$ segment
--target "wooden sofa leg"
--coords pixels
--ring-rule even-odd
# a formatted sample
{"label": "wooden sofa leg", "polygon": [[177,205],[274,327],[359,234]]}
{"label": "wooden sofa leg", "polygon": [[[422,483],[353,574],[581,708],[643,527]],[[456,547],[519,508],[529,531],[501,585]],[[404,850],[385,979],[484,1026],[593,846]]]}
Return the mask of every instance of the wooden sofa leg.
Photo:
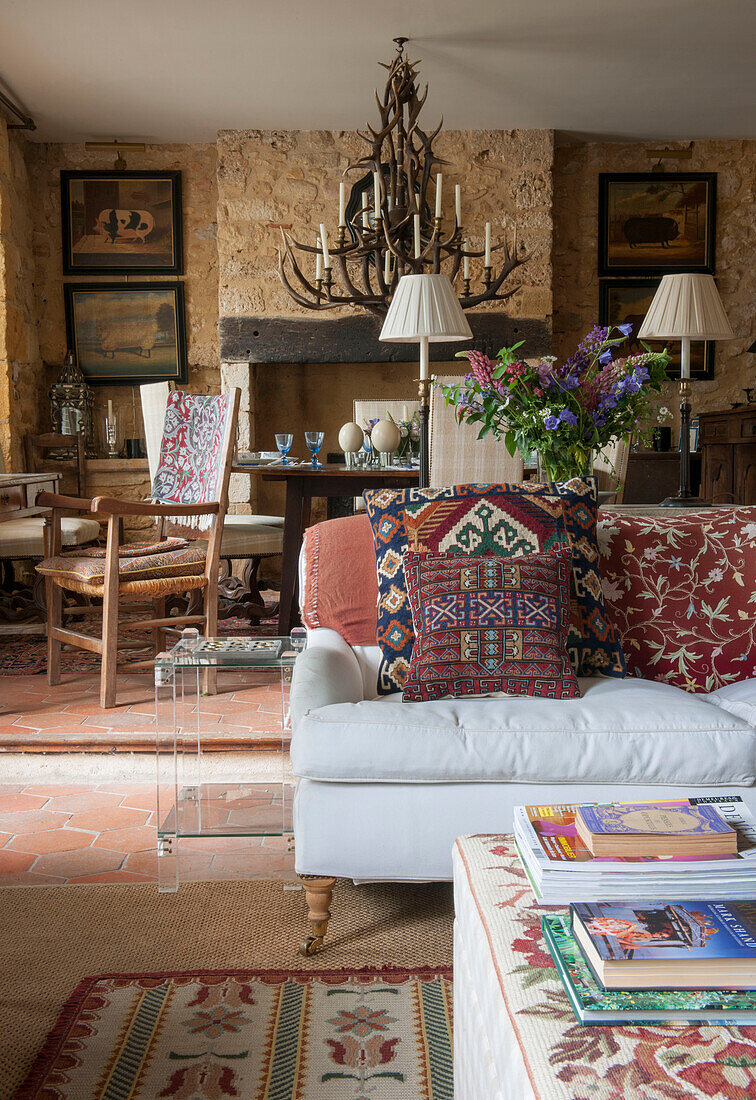
{"label": "wooden sofa leg", "polygon": [[335,878],[317,876],[299,875],[305,891],[308,910],[308,918],[311,924],[313,934],[305,938],[300,947],[300,955],[309,956],[317,952],[323,944],[330,916],[329,908],[331,901]]}

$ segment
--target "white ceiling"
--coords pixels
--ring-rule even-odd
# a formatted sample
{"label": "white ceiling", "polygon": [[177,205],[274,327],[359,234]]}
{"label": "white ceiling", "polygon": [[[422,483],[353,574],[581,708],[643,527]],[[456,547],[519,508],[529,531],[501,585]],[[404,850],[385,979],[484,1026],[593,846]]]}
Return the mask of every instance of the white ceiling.
{"label": "white ceiling", "polygon": [[410,37],[409,55],[423,60],[421,74],[429,83],[428,122],[443,115],[446,128],[554,128],[584,136],[649,139],[756,136],[756,0],[350,0],[19,0],[0,0],[0,78],[38,123],[35,140],[131,139],[161,142],[212,141],[220,128],[353,129],[374,118],[373,87],[384,83],[377,61],[391,59],[395,34]]}

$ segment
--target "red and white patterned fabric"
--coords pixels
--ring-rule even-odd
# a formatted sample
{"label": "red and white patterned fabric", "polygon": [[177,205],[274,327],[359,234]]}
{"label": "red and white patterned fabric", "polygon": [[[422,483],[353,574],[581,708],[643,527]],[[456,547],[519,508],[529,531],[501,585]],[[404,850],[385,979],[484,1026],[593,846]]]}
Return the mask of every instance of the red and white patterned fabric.
{"label": "red and white patterned fabric", "polygon": [[570,609],[571,550],[567,547],[550,553],[508,558],[491,555],[460,555],[456,553],[405,553],[404,571],[416,635],[409,668],[403,687],[403,701],[418,701],[496,693],[559,699],[580,697],[580,689],[566,649]]}
{"label": "red and white patterned fabric", "polygon": [[[217,501],[222,479],[223,447],[228,418],[231,413],[231,402],[227,396],[189,394],[176,389],[168,397],[159,462],[152,484],[152,500],[158,503],[188,505]],[[211,524],[211,516],[181,519],[182,525],[204,528]]]}
{"label": "red and white patterned fabric", "polygon": [[756,507],[740,507],[651,517],[600,511],[597,531],[602,563],[602,584],[607,609],[618,630],[630,675],[667,682],[692,692],[706,692],[756,676]]}

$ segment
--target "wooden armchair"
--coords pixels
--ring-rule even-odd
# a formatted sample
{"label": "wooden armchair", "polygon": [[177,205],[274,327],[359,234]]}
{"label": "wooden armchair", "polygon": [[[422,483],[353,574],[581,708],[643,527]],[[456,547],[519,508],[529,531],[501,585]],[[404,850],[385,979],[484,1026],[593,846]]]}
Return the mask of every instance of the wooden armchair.
{"label": "wooden armchair", "polygon": [[[38,504],[50,508],[48,557],[36,567],[45,578],[47,597],[48,684],[59,684],[61,644],[66,643],[101,655],[100,703],[103,708],[115,707],[119,634],[122,630],[151,628],[156,649],[163,649],[165,628],[203,623],[206,638],[214,636],[217,626],[217,588],[220,548],[238,411],[240,391],[234,388],[225,396],[203,396],[174,391],[168,399],[159,465],[152,483],[152,503],[142,503],[99,497],[92,500],[48,494],[39,495]],[[106,550],[61,553],[61,517],[63,510],[75,510],[108,519]],[[101,638],[62,627],[62,589],[103,599]],[[120,519],[125,516],[155,516],[158,520],[157,542],[120,546]],[[202,613],[166,618],[165,597],[192,590],[203,591]],[[119,620],[120,600],[151,600],[154,618],[132,622]],[[173,537],[163,539],[166,522],[170,522]],[[126,642],[120,648],[134,648],[142,643]]]}

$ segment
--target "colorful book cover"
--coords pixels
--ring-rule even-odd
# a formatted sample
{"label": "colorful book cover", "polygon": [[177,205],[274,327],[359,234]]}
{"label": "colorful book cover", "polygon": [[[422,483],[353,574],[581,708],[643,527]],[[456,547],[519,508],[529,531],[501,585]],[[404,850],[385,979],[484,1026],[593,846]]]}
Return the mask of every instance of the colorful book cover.
{"label": "colorful book cover", "polygon": [[633,834],[643,833],[667,835],[704,836],[715,834],[732,833],[732,829],[722,818],[715,808],[709,805],[692,805],[687,799],[655,803],[622,803],[579,807],[578,812],[588,830],[596,834]]}
{"label": "colorful book cover", "polygon": [[563,915],[544,915],[541,922],[545,940],[577,1019],[592,1024],[620,1024],[641,1020],[647,1023],[677,1020],[693,1023],[736,1023],[741,1025],[756,1023],[756,991],[701,990],[664,991],[650,990],[631,991],[603,990],[596,981],[571,933],[569,918]]}
{"label": "colorful book cover", "polygon": [[653,960],[667,962],[678,960],[756,959],[756,901],[695,901],[632,903],[574,903],[569,909],[580,918],[600,958],[605,961]]}

